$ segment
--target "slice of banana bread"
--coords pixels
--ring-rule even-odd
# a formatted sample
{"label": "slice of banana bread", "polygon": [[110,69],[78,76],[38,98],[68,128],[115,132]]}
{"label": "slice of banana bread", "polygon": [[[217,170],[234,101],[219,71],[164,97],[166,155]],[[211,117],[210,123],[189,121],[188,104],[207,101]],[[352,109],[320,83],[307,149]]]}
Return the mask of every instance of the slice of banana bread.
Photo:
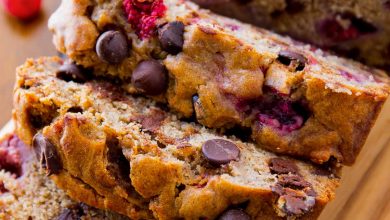
{"label": "slice of banana bread", "polygon": [[15,134],[9,134],[0,138],[0,219],[21,219],[44,220],[53,219],[62,220],[85,219],[97,219],[124,220],[129,218],[113,213],[95,209],[84,204],[73,201],[61,190],[57,188],[51,179],[45,176],[44,170],[40,169],[40,166],[31,148],[26,146]]}
{"label": "slice of banana bread", "polygon": [[[135,0],[89,1],[64,0],[59,8],[51,17],[48,25],[54,34],[54,42],[58,50],[66,54],[78,64],[95,70],[95,75],[108,77],[121,81],[128,92],[139,92],[156,97],[160,101],[167,101],[170,108],[186,117],[195,116],[200,123],[208,127],[225,130],[238,126],[250,130],[252,137],[260,146],[275,152],[308,158],[317,163],[324,163],[334,158],[338,161],[348,165],[353,164],[383,104],[390,92],[389,81],[384,72],[372,69],[357,63],[329,55],[317,49],[251,26],[201,10],[193,3],[180,0],[171,0],[139,1]],[[60,73],[81,72],[73,67],[69,66]]]}
{"label": "slice of banana bread", "polygon": [[252,144],[243,142],[234,137],[221,136],[212,130],[187,122],[180,121],[171,113],[147,99],[128,96],[115,84],[95,80],[79,83],[58,78],[58,71],[64,63],[59,58],[42,58],[37,60],[30,60],[23,66],[18,69],[14,98],[14,110],[13,114],[18,133],[23,141],[32,145],[48,175],[72,198],[98,208],[112,210],[128,216],[133,219],[214,219],[218,217],[222,219],[315,219],[324,207],[334,196],[334,191],[338,184],[338,170],[329,165],[320,167],[264,151]]}
{"label": "slice of banana bread", "polygon": [[216,12],[239,19],[243,21],[273,30],[283,34],[287,34],[294,37],[320,46],[326,49],[330,49],[339,53],[361,61],[367,64],[383,68],[390,71],[390,25],[390,0],[361,0],[357,1],[347,0],[242,0],[193,0],[197,3]]}

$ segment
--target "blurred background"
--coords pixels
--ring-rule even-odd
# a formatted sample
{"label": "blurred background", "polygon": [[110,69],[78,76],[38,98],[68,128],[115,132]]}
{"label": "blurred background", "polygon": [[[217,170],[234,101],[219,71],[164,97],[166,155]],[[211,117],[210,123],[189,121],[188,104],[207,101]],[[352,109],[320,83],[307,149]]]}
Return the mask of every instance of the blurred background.
{"label": "blurred background", "polygon": [[[59,4],[60,0],[50,0],[42,1],[41,10],[37,15],[27,21],[22,21],[8,14],[7,9],[4,5],[6,0],[0,0],[1,4],[0,13],[0,69],[1,73],[0,80],[0,128],[11,118],[12,100],[12,92],[15,79],[15,71],[16,67],[22,64],[27,58],[40,56],[44,55],[48,56],[57,54],[51,42],[51,36],[47,28],[47,20],[51,13],[56,9]],[[8,0],[12,2],[16,0]]]}

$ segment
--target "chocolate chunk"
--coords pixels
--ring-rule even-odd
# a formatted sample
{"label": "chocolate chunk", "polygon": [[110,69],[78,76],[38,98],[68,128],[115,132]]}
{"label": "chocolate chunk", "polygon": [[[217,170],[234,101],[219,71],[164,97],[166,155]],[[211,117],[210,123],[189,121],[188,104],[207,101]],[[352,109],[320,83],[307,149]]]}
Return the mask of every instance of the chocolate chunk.
{"label": "chocolate chunk", "polygon": [[64,63],[58,70],[56,73],[56,77],[63,80],[67,82],[72,81],[79,83],[83,83],[87,81],[88,79],[85,74],[84,72],[85,70],[79,66],[73,63]]}
{"label": "chocolate chunk", "polygon": [[282,206],[282,210],[288,214],[289,215],[301,215],[310,211],[311,209],[315,204],[315,198],[311,196],[306,196],[296,191],[290,190],[286,190],[285,194],[281,196],[278,200],[278,204]]}
{"label": "chocolate chunk", "polygon": [[111,64],[118,64],[122,62],[129,54],[129,47],[126,36],[122,33],[119,31],[107,31],[101,35],[98,39],[96,45],[96,51],[99,57],[104,61]]}
{"label": "chocolate chunk", "polygon": [[48,176],[55,174],[59,174],[62,169],[62,162],[54,145],[45,137],[40,133],[39,133],[34,136],[33,141],[33,146],[37,157],[41,164],[42,168],[46,169],[46,172]]}
{"label": "chocolate chunk", "polygon": [[295,52],[289,51],[280,51],[280,52],[277,59],[278,59],[279,62],[287,66],[293,65],[295,67],[295,71],[302,71],[305,67],[306,62],[307,64],[307,59],[301,54]]}
{"label": "chocolate chunk", "polygon": [[310,183],[303,179],[303,177],[296,175],[283,175],[279,176],[278,184],[285,188],[289,188],[294,189],[301,190],[307,187],[310,187],[311,185]]}
{"label": "chocolate chunk", "polygon": [[249,215],[243,211],[239,209],[231,209],[226,211],[217,219],[220,220],[249,220],[251,219]]}
{"label": "chocolate chunk", "polygon": [[272,174],[289,174],[287,173],[298,174],[299,172],[299,170],[296,164],[292,161],[287,159],[279,158],[272,158],[269,163],[269,167]]}
{"label": "chocolate chunk", "polygon": [[169,53],[170,54],[175,55],[181,52],[183,48],[184,40],[183,33],[184,35],[184,25],[182,22],[178,21],[174,21],[166,24],[160,28],[158,30],[158,37],[163,50]]}
{"label": "chocolate chunk", "polygon": [[303,179],[303,177],[296,175],[286,175],[284,174],[279,176],[278,181],[275,186],[272,187],[272,191],[276,193],[279,197],[276,204],[278,208],[289,215],[300,215],[305,213],[309,211],[315,205],[315,201],[316,193],[310,183]]}
{"label": "chocolate chunk", "polygon": [[162,93],[166,90],[168,81],[167,72],[165,68],[162,64],[155,60],[149,60],[145,61],[141,61],[133,72],[131,79],[132,84],[138,89],[142,91],[147,95],[158,95]]}
{"label": "chocolate chunk", "polygon": [[213,139],[205,142],[202,147],[202,152],[204,156],[211,164],[215,165],[219,165],[226,164],[233,160],[237,160],[239,158],[240,152],[239,148],[233,143],[229,141],[221,139]]}

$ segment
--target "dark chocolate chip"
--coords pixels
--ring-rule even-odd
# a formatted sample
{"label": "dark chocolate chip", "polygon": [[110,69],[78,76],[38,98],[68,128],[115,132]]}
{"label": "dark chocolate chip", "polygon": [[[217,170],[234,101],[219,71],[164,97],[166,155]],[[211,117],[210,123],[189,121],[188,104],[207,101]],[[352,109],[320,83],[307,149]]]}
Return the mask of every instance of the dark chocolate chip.
{"label": "dark chocolate chip", "polygon": [[99,57],[104,61],[111,64],[118,64],[122,62],[129,54],[129,47],[126,36],[121,32],[119,31],[114,31],[110,30],[112,31],[107,31],[102,34],[98,39],[96,45],[96,51]]}
{"label": "dark chocolate chip", "polygon": [[73,63],[64,63],[58,70],[56,73],[56,77],[63,80],[67,82],[72,81],[79,83],[83,83],[87,81],[88,79],[85,74],[83,69],[75,64]]}
{"label": "dark chocolate chip", "polygon": [[269,167],[272,174],[289,174],[287,173],[298,174],[299,172],[299,170],[296,164],[292,161],[287,159],[279,158],[272,158],[269,162]]}
{"label": "dark chocolate chip", "polygon": [[298,71],[302,71],[305,67],[306,62],[307,64],[307,59],[301,54],[295,52],[289,51],[283,50],[285,51],[280,51],[280,52],[277,59],[278,59],[279,62],[287,66],[290,66],[292,63],[295,67],[295,70]]}
{"label": "dark chocolate chip", "polygon": [[141,61],[133,72],[131,79],[132,84],[138,89],[139,89],[147,95],[158,95],[162,93],[166,90],[168,81],[167,76],[167,72],[164,66],[159,62],[155,60],[149,60],[145,61]]}
{"label": "dark chocolate chip", "polygon": [[249,215],[243,211],[239,209],[232,209],[224,212],[218,219],[219,220],[249,220],[251,219]]}
{"label": "dark chocolate chip", "polygon": [[158,30],[158,36],[162,49],[170,54],[175,55],[181,52],[183,48],[184,40],[183,33],[184,35],[184,25],[182,22],[178,21],[174,21],[166,24],[160,28]]}
{"label": "dark chocolate chip", "polygon": [[215,165],[219,165],[226,164],[233,160],[237,160],[239,158],[240,152],[239,148],[233,143],[229,141],[221,139],[213,139],[205,142],[202,147],[202,152],[204,156],[211,164]]}
{"label": "dark chocolate chip", "polygon": [[57,151],[57,150],[53,144],[45,137],[40,133],[39,133],[34,136],[33,141],[33,147],[35,151],[37,157],[41,164],[42,168],[46,169],[46,172],[48,176],[55,174],[59,174],[62,169],[62,163]]}

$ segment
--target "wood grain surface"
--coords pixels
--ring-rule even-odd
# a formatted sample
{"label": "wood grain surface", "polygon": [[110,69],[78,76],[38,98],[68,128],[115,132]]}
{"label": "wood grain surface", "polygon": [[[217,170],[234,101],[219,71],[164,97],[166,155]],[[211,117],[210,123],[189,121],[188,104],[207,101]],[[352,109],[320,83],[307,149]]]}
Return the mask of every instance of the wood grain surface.
{"label": "wood grain surface", "polygon": [[42,10],[39,16],[35,19],[29,22],[21,22],[7,15],[4,11],[0,0],[0,75],[0,124],[6,123],[9,119],[11,115],[12,103],[12,91],[15,78],[15,68],[20,65],[23,64],[26,58],[42,56],[48,56],[56,54],[54,47],[51,42],[51,35],[47,29],[47,20],[50,15],[57,7],[60,1],[61,0],[43,0]]}
{"label": "wood grain surface", "polygon": [[[344,169],[341,185],[337,191],[337,198],[327,206],[319,220],[330,220],[334,219],[347,220],[390,220],[390,99],[386,104],[365,145],[355,165]],[[56,53],[51,43],[51,36],[47,29],[46,24],[48,16],[54,11],[60,0],[44,0],[43,9],[39,18],[29,23],[21,23],[1,12],[0,17],[0,68],[1,72],[0,81],[0,125],[5,124],[11,116],[12,102],[12,90],[15,77],[15,68],[19,65],[23,63],[26,58],[31,57],[45,56],[55,55]],[[1,134],[12,131],[12,123],[8,123],[0,133]]]}
{"label": "wood grain surface", "polygon": [[368,138],[354,166],[344,168],[340,186],[337,191],[335,200],[330,203],[325,209],[319,220],[330,220],[334,219],[347,220],[390,220],[390,129],[390,100],[388,100],[383,108],[381,113]]}

